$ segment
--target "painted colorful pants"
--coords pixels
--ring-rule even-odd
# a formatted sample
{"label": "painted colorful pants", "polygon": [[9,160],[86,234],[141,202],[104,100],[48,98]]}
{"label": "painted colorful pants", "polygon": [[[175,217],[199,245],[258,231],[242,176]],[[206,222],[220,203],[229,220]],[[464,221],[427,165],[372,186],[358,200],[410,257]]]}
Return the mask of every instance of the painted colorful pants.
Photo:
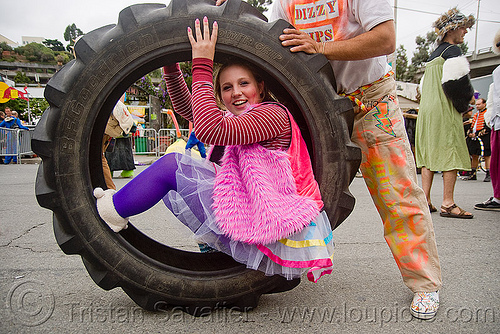
{"label": "painted colorful pants", "polygon": [[[430,292],[439,290],[442,284],[440,267],[432,220],[424,192],[418,185],[415,163],[407,137],[402,114],[398,105],[394,77],[390,76],[375,83],[356,96],[367,108],[368,112],[358,112],[355,117],[352,139],[362,150],[362,160],[360,168],[370,193],[384,224],[384,235],[400,270],[405,284],[414,292]],[[356,106],[355,112],[360,109]]]}

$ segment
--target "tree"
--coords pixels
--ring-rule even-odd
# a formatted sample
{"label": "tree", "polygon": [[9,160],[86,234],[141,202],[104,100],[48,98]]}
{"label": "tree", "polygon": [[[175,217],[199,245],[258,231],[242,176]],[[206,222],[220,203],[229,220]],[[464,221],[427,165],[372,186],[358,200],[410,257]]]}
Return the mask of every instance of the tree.
{"label": "tree", "polygon": [[417,68],[420,68],[429,58],[431,52],[430,49],[435,42],[437,38],[437,34],[433,31],[427,33],[426,37],[418,36],[416,37],[415,41],[417,45],[416,51],[415,51],[411,60],[413,65]]}
{"label": "tree", "polygon": [[262,13],[263,13],[269,9],[267,7],[272,4],[272,0],[246,0],[246,2],[255,7]]}
{"label": "tree", "polygon": [[406,50],[403,45],[401,45],[397,48],[396,53],[396,80],[401,81],[407,81],[407,77],[408,59],[406,54]]}
{"label": "tree", "polygon": [[54,51],[64,51],[65,49],[63,43],[56,39],[45,39],[45,40],[41,42],[47,47]]}
{"label": "tree", "polygon": [[62,64],[65,64],[69,62],[70,60],[70,54],[66,51],[57,51],[56,54],[55,58],[58,64],[60,64],[62,61]]}
{"label": "tree", "polygon": [[[32,115],[37,116],[41,116],[45,110],[49,107],[49,103],[43,98],[31,98],[30,101],[30,111]],[[26,110],[23,114],[25,120],[29,119],[28,118],[27,109],[27,101],[23,100],[21,101],[24,101],[19,103],[21,103],[25,102],[26,106],[19,110]],[[22,99],[17,99],[20,100]]]}
{"label": "tree", "polygon": [[24,73],[20,71],[18,71],[14,77],[13,80],[15,83],[26,83],[28,84],[32,82],[30,78]]}
{"label": "tree", "polygon": [[37,43],[28,43],[30,44],[16,48],[15,51],[19,54],[25,56],[29,61],[46,63],[49,62],[54,62],[55,55],[54,51],[41,44]]}
{"label": "tree", "polygon": [[[28,102],[23,99],[18,98],[16,99],[10,100],[3,105],[3,106],[11,108],[11,110],[15,110],[19,112],[19,118],[26,121],[29,119],[28,112],[27,113],[28,107]],[[49,106],[48,102],[43,98],[30,98],[30,107],[31,117],[36,116],[41,116],[42,114]]]}
{"label": "tree", "polygon": [[12,47],[11,47],[5,42],[1,42],[0,45],[0,50],[3,51],[11,51],[13,50]]}
{"label": "tree", "polygon": [[466,42],[467,43],[462,43],[458,45],[461,50],[462,54],[465,55],[468,51],[468,43]]}
{"label": "tree", "polygon": [[72,24],[67,26],[64,33],[64,39],[69,42],[67,49],[70,52],[72,52],[72,48],[74,44],[76,39],[80,36],[84,34],[83,31],[76,27],[75,23]]}

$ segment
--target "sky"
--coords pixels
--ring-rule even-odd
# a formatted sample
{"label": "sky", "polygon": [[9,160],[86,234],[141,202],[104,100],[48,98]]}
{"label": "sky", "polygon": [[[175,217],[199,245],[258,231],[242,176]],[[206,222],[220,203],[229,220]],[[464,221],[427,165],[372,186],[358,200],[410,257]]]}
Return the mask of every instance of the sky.
{"label": "sky", "polygon": [[[20,44],[22,40],[21,36],[32,36],[43,37],[47,39],[57,39],[66,45],[63,34],[67,26],[73,23],[85,33],[109,24],[113,24],[117,22],[119,12],[124,8],[135,3],[147,2],[168,3],[170,1],[88,0],[68,0],[64,1],[46,0],[18,0],[14,5],[13,1],[7,10],[3,10],[0,17],[0,34]],[[478,0],[389,0],[393,6],[397,4],[396,18],[397,40],[397,45],[404,44],[410,60],[415,47],[415,37],[419,35],[424,36],[432,29],[431,25],[439,16],[450,8],[457,6],[463,14],[477,16]],[[479,0],[480,7],[477,40],[477,49],[487,48],[492,45],[493,36],[500,28],[500,7],[497,0]],[[465,41],[468,42],[469,51],[473,50],[475,45],[476,29],[472,29],[466,36]],[[7,3],[7,0],[0,0],[3,9]]]}

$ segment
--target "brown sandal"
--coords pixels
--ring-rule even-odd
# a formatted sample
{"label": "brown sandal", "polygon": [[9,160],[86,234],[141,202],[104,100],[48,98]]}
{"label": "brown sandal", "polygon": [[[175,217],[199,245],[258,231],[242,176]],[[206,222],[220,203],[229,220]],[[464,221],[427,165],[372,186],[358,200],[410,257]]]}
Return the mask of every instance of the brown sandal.
{"label": "brown sandal", "polygon": [[[442,206],[441,205],[441,209],[446,211],[442,211],[440,212],[440,216],[444,217],[455,218],[465,219],[469,219],[473,218],[473,214],[466,214],[466,211],[462,209],[455,204],[452,205],[448,207]],[[460,213],[456,214],[451,211],[455,208],[458,208],[460,211]]]}
{"label": "brown sandal", "polygon": [[431,212],[436,212],[437,210],[435,206],[431,203],[428,204],[430,212],[433,213]]}

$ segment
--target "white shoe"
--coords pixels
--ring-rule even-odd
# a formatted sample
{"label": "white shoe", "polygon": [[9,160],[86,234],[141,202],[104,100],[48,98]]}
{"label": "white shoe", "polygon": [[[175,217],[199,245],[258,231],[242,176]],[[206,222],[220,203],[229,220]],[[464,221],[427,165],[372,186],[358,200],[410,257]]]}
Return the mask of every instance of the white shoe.
{"label": "white shoe", "polygon": [[118,232],[122,230],[127,228],[128,218],[124,218],[119,215],[116,210],[113,201],[113,196],[116,190],[112,189],[102,190],[104,189],[100,188],[95,188],[93,193],[97,200],[97,208],[98,212],[101,217],[106,223],[114,232]]}
{"label": "white shoe", "polygon": [[426,320],[431,319],[435,316],[439,307],[439,291],[434,292],[423,292],[415,293],[410,307],[410,312],[415,318],[422,319]]}

